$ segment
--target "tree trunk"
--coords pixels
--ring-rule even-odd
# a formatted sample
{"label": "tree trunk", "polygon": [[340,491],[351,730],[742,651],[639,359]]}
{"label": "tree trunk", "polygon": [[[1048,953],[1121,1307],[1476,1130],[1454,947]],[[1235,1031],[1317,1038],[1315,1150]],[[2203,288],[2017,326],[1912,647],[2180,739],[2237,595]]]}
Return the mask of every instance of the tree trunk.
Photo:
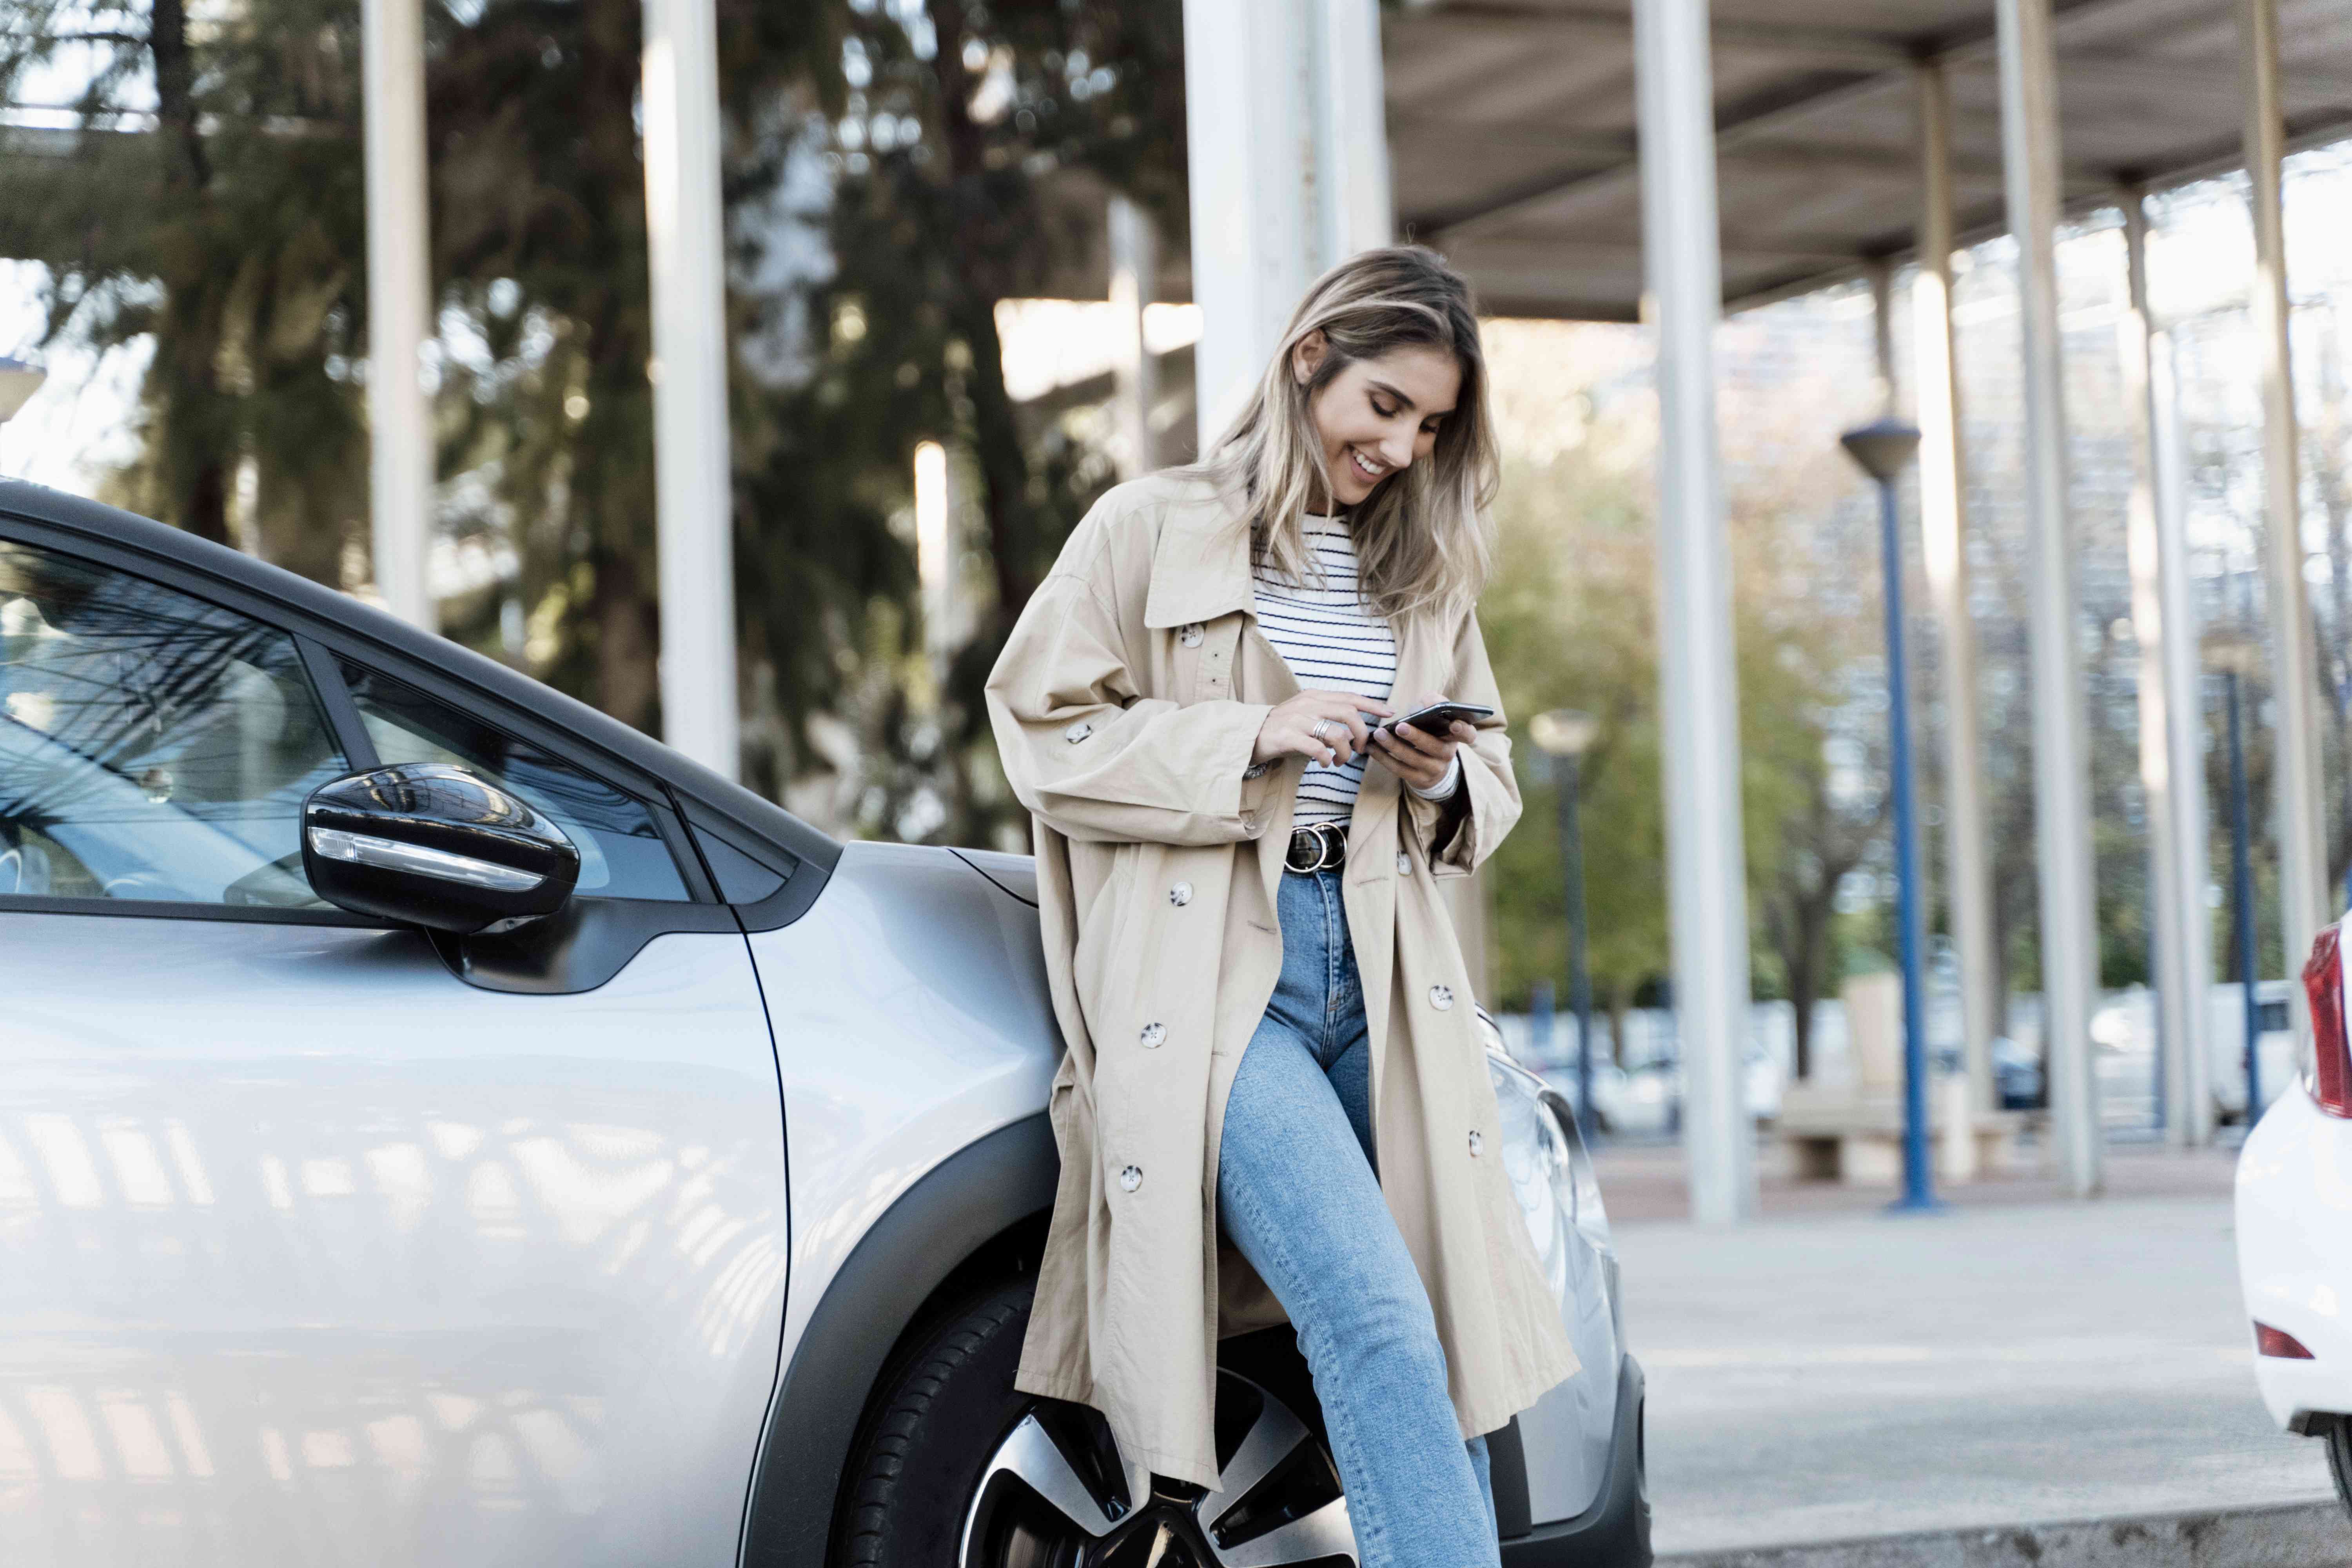
{"label": "tree trunk", "polygon": [[179,526],[214,542],[231,545],[227,519],[227,479],[226,465],[216,456],[207,456],[198,464],[180,511]]}
{"label": "tree trunk", "polygon": [[149,41],[154,67],[158,120],[176,142],[177,159],[167,164],[167,182],[185,182],[200,192],[209,182],[209,168],[193,94],[194,68],[187,39],[185,0],[153,0]]}
{"label": "tree trunk", "polygon": [[[219,321],[191,320],[190,295],[200,290],[194,279],[166,278],[172,296],[165,308],[181,318],[168,380],[169,417],[182,439],[165,445],[182,459],[164,467],[176,494],[170,497],[177,525],[214,542],[228,544],[226,437],[214,371]],[[154,69],[158,122],[170,142],[163,154],[163,184],[174,205],[184,204],[186,221],[201,223],[209,183],[209,165],[194,95],[195,68],[188,40],[185,0],[153,0],[148,40]]]}
{"label": "tree trunk", "polygon": [[658,648],[656,609],[641,580],[636,562],[630,555],[601,541],[593,552],[593,607],[596,627],[597,705],[606,713],[647,733],[655,732],[657,704],[656,677]]}
{"label": "tree trunk", "polygon": [[966,27],[960,0],[935,0],[929,8],[937,37],[932,67],[938,87],[948,195],[953,229],[949,259],[957,266],[948,315],[971,353],[966,388],[972,408],[974,454],[981,468],[997,596],[997,628],[1007,630],[1041,580],[1046,563],[1028,489],[1031,474],[1006,386],[993,311],[1003,294],[1002,280],[992,277],[985,261],[1003,249],[1001,215],[985,186],[985,132],[969,115],[971,82],[961,58]]}

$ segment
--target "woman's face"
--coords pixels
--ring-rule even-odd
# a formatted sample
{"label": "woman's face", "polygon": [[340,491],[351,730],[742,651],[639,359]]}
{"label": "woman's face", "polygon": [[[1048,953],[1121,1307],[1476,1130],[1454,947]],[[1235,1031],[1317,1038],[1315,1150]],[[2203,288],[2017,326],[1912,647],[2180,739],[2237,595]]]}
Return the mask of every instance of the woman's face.
{"label": "woman's face", "polygon": [[[1352,507],[1363,501],[1381,482],[1431,454],[1443,421],[1454,412],[1463,379],[1460,365],[1450,351],[1418,344],[1345,365],[1311,400],[1309,413],[1319,439],[1328,493],[1339,507]],[[1293,369],[1302,385],[1312,377],[1330,349],[1318,331],[1299,342]]]}

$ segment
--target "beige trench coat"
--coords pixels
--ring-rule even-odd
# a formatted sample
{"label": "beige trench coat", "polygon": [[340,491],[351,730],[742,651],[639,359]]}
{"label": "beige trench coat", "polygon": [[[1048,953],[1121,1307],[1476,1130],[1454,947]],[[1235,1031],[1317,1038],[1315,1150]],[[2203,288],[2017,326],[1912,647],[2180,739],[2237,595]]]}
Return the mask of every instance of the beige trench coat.
{"label": "beige trench coat", "polygon": [[[1101,1409],[1126,1453],[1162,1475],[1213,1488],[1216,1340],[1284,1321],[1278,1303],[1215,1225],[1219,1138],[1227,1090],[1276,986],[1283,953],[1275,900],[1301,758],[1244,778],[1265,715],[1299,687],[1255,625],[1247,529],[1202,479],[1163,474],[1117,487],[1092,510],[1022,616],[987,685],[990,715],[1011,786],[1033,814],[1045,957],[1066,1050],[1050,1103],[1063,1168],[1016,1386]],[[1375,1142],[1382,1190],[1433,1302],[1462,1434],[1492,1432],[1578,1368],[1501,1163],[1497,1118],[1464,961],[1433,877],[1467,875],[1493,848],[1520,813],[1501,718],[1462,752],[1465,790],[1444,805],[1418,799],[1378,763],[1368,768],[1350,826],[1343,889],[1370,1028]],[[1404,702],[1432,692],[1499,705],[1475,617],[1446,626],[1419,616],[1401,628],[1395,693]]]}

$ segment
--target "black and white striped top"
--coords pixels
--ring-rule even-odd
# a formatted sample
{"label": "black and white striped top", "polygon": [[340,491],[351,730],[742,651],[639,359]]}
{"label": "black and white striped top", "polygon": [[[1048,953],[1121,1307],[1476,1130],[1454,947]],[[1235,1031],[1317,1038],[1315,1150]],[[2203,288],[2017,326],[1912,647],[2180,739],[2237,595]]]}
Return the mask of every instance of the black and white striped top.
{"label": "black and white striped top", "polygon": [[[1322,572],[1320,583],[1289,584],[1265,560],[1254,564],[1255,608],[1261,632],[1283,658],[1303,689],[1349,691],[1383,701],[1390,700],[1396,669],[1396,643],[1391,625],[1360,598],[1357,559],[1346,519],[1308,516],[1304,521],[1308,545]],[[1345,768],[1332,768],[1309,761],[1300,780],[1294,813],[1295,825],[1349,820],[1363,777],[1367,758],[1360,752]]]}

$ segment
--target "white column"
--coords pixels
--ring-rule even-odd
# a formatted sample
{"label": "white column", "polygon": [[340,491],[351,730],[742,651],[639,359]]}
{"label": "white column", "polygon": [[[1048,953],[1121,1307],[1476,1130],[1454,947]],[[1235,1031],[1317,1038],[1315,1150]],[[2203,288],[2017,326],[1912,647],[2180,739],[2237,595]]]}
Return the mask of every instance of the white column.
{"label": "white column", "polygon": [[2200,1145],[2210,1137],[2211,1115],[2205,1025],[2210,966],[2201,712],[2198,669],[2198,630],[2190,595],[2169,372],[2170,348],[2149,307],[2146,256],[2147,227],[2144,194],[2135,187],[2124,195],[2129,306],[2118,324],[2126,405],[2137,423],[2141,462],[2128,503],[2127,540],[2135,634],[2138,650],[2139,764],[2148,828],[2160,1047],[2164,1059],[2168,1140],[2178,1145]]}
{"label": "white column", "polygon": [[1919,268],[1913,284],[1913,302],[1923,562],[1941,646],[1941,694],[1945,714],[1945,882],[1948,923],[1958,962],[1965,1067],[1975,1110],[1994,1109],[1990,1040],[2002,1026],[2002,997],[1997,995],[1977,667],[1977,632],[1969,608],[1958,388],[1951,314],[1955,236],[1950,148],[1951,97],[1945,66],[1930,61],[1917,73],[1924,201],[1919,224]]}
{"label": "white column", "polygon": [[[2281,183],[2284,130],[2280,88],[2276,0],[2239,0],[2245,101],[2244,152],[2251,181],[2256,254],[2251,306],[2262,370],[2264,417],[2264,557],[2275,714],[2274,783],[2284,952],[2288,975],[2297,978],[2317,930],[2334,903],[2326,880],[2316,721],[2316,659],[2304,568],[2296,424],[2292,384]],[[2309,1040],[2302,986],[2289,985],[2299,1037]]]}
{"label": "white column", "polygon": [[740,767],[717,53],[713,0],[646,0],[642,95],[652,306],[654,422],[661,624],[660,686],[666,742],[684,754],[732,780]]}
{"label": "white column", "polygon": [[1313,64],[1318,107],[1315,181],[1318,202],[1318,273],[1359,252],[1393,243],[1393,201],[1385,117],[1384,79],[1378,0],[1307,0],[1315,27]]}
{"label": "white column", "polygon": [[2064,1181],[2078,1197],[2100,1191],[2103,1150],[2087,1031],[2098,984],[2087,765],[2072,535],[2066,506],[2065,427],[2054,248],[2061,201],[2058,121],[2050,0],[1997,0],[2004,174],[2010,225],[2020,247],[2026,485],[2030,539],[2030,626],[2044,1036],[2055,1149]]}
{"label": "white column", "polygon": [[1705,0],[1636,0],[1633,7],[1646,288],[1656,331],[1661,433],[1658,462],[1662,695],[1674,1000],[1686,1082],[1684,1137],[1695,1218],[1704,1223],[1738,1224],[1755,1211],[1753,1136],[1744,1102],[1743,1065],[1751,994],[1727,543],[1719,480],[1712,343],[1722,304],[1707,5]]}
{"label": "white column", "polygon": [[1112,196],[1106,219],[1109,267],[1108,294],[1115,319],[1115,408],[1121,476],[1131,479],[1154,468],[1150,414],[1157,396],[1156,367],[1144,336],[1144,316],[1157,273],[1157,233],[1149,215],[1125,195]]}
{"label": "white column", "polygon": [[371,447],[371,524],[373,568],[378,591],[390,612],[430,631],[438,626],[427,576],[435,457],[430,403],[420,381],[422,346],[432,331],[422,0],[363,0],[362,39],[370,357],[368,387]]}
{"label": "white column", "polygon": [[1244,407],[1308,280],[1315,247],[1308,196],[1315,136],[1309,107],[1308,43],[1299,0],[1183,0],[1192,296],[1202,311],[1202,334],[1195,347],[1197,432],[1203,454]]}
{"label": "white column", "polygon": [[1392,227],[1376,0],[1184,0],[1188,150],[1193,297],[1203,312],[1203,335],[1195,348],[1197,430],[1204,451],[1245,405],[1291,314],[1315,278],[1349,253],[1388,242]]}

